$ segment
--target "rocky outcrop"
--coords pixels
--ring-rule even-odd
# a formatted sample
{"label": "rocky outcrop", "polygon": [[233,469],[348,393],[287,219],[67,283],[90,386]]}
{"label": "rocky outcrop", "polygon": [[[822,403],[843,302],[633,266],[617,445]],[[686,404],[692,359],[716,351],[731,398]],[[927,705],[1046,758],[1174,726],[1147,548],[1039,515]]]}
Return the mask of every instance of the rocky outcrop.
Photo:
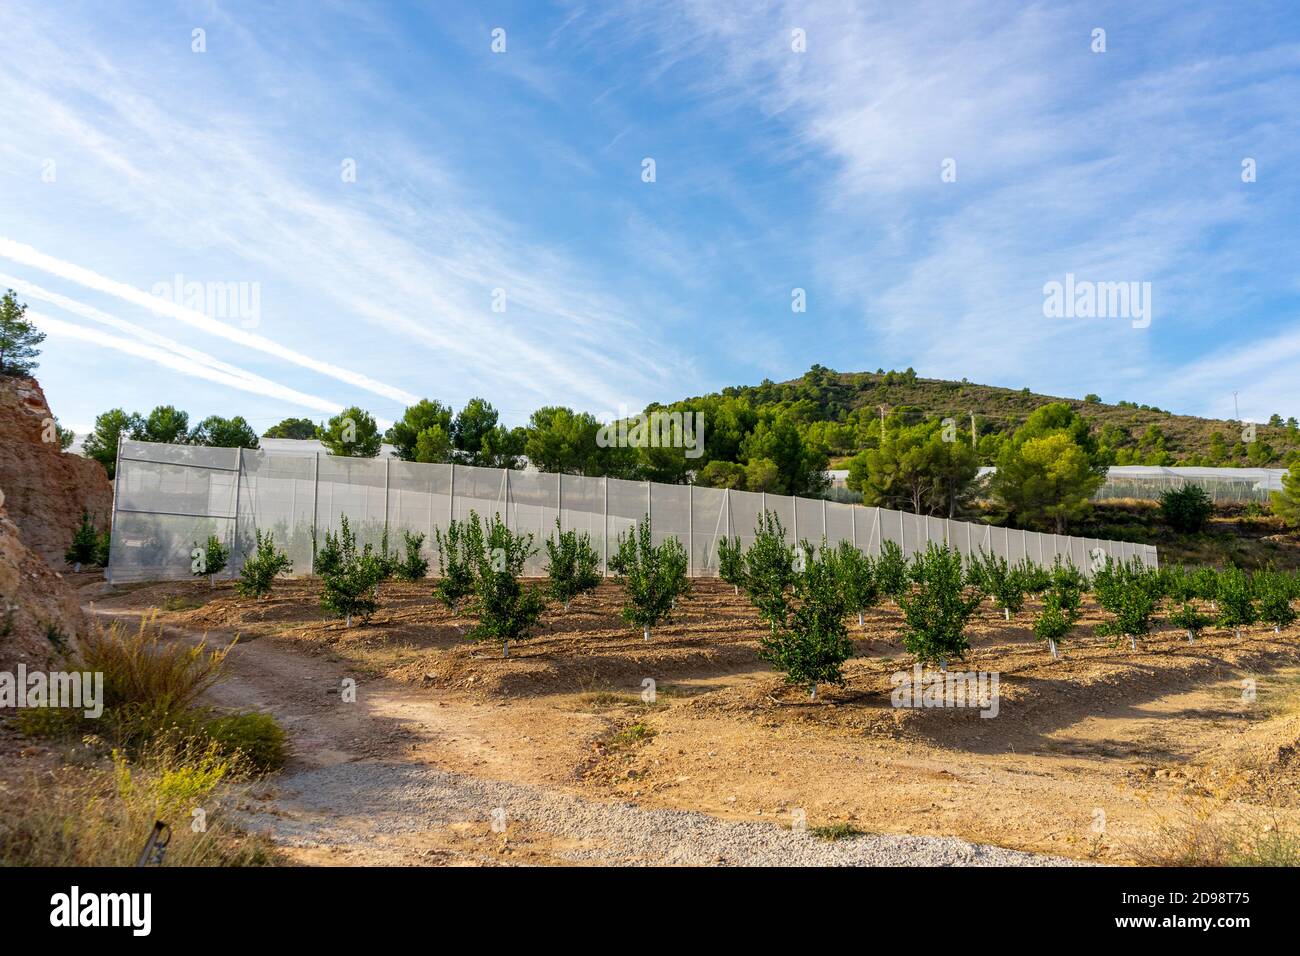
{"label": "rocky outcrop", "polygon": [[62,452],[53,436],[52,415],[39,384],[34,379],[0,377],[0,489],[4,494],[9,519],[17,528],[24,544],[57,570],[65,567],[64,555],[84,509],[90,512],[99,530],[107,529],[112,507],[112,488],[102,467],[91,459]]}
{"label": "rocky outcrop", "polygon": [[86,624],[73,590],[43,559],[25,545],[15,524],[9,519],[0,494],[0,671],[11,672],[20,661],[30,668],[47,666],[61,649],[71,650]]}

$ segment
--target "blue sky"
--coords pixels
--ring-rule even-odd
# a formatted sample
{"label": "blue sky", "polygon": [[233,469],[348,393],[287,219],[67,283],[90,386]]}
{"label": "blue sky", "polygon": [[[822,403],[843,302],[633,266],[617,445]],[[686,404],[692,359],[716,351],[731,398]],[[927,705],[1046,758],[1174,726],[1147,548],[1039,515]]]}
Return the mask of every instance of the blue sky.
{"label": "blue sky", "polygon": [[[414,398],[490,398],[513,424],[542,404],[566,404],[604,415],[733,385],[796,377],[815,362],[842,370],[914,367],[921,375],[1149,403],[1189,413],[1231,417],[1236,389],[1243,417],[1300,414],[1300,291],[1295,223],[1300,219],[1300,19],[1287,4],[1092,4],[434,3],[36,2],[2,0],[0,21],[0,287],[16,286],[48,335],[39,375],[59,419],[82,432],[104,408],[176,404],[198,417],[243,414],[260,431],[289,414],[320,418],[355,403],[390,421]],[[1070,274],[1096,282],[1151,282],[1153,320],[1045,318],[1043,285]],[[191,284],[238,283],[261,296],[257,312],[204,314],[154,294],[178,275]],[[793,288],[806,290],[807,312],[791,311]],[[1105,29],[1106,52],[1092,52],[1094,28]],[[1256,162],[1256,182],[1241,181],[1245,158]],[[505,30],[506,52],[491,50],[495,28]],[[642,181],[644,159],[655,160],[655,182]]]}

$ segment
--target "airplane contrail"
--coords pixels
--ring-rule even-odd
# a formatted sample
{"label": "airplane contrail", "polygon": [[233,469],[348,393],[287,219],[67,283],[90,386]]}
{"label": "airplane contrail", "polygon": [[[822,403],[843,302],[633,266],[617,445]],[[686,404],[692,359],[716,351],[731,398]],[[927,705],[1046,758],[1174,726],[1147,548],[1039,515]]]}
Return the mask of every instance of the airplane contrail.
{"label": "airplane contrail", "polygon": [[160,348],[172,351],[183,357],[247,381],[255,386],[246,390],[283,399],[290,402],[322,411],[337,413],[341,406],[332,400],[293,389],[225,362],[213,356],[93,307],[25,281],[19,278],[0,272],[0,287],[9,287],[26,298],[37,298],[79,316],[128,334]]}
{"label": "airplane contrail", "polygon": [[419,399],[415,395],[344,368],[309,357],[263,336],[234,327],[210,317],[201,312],[167,300],[73,264],[42,253],[29,246],[0,236],[0,256],[52,274],[87,288],[113,296],[162,316],[172,318],[236,343],[274,356],[406,405],[415,404]]}
{"label": "airplane contrail", "polygon": [[342,405],[289,389],[267,380],[231,374],[158,346],[117,336],[95,329],[64,321],[29,309],[26,316],[44,331],[60,336],[77,339],[149,360],[173,370],[241,390],[294,402],[334,414],[344,410]]}

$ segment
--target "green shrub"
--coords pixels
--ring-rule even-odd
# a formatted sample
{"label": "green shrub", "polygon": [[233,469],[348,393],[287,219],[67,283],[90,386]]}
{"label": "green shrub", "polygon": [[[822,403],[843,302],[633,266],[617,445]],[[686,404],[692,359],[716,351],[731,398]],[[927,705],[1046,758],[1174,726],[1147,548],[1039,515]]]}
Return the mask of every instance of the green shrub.
{"label": "green shrub", "polygon": [[98,536],[95,553],[94,563],[101,567],[107,568],[110,564],[111,552],[111,534],[110,530],[105,530]]}
{"label": "green shrub", "polygon": [[964,628],[982,598],[978,593],[967,594],[964,589],[964,578],[961,554],[947,547],[930,543],[914,563],[912,576],[917,586],[900,599],[905,621],[903,643],[920,664],[937,663],[945,670],[950,657],[963,660],[969,647]]}
{"label": "green shrub", "polygon": [[287,754],[286,733],[270,714],[247,712],[220,716],[209,719],[203,726],[203,733],[218,745],[222,754],[235,760],[237,767],[251,774],[259,775],[273,772],[283,767]]}
{"label": "green shrub", "polygon": [[65,553],[65,559],[68,564],[73,566],[75,571],[80,571],[84,565],[90,565],[96,563],[98,544],[98,534],[88,511],[83,510],[80,522]]}
{"label": "green shrub", "polygon": [[474,580],[474,604],[479,620],[467,635],[471,640],[495,639],[503,643],[503,657],[509,657],[509,641],[523,639],[535,625],[546,606],[540,587],[523,585],[519,579],[528,558],[536,552],[532,534],[516,534],[496,515],[489,523],[485,540],[486,548],[477,561]]}
{"label": "green shrub", "polygon": [[394,565],[394,574],[401,580],[412,583],[423,580],[428,573],[429,561],[423,557],[422,548],[426,537],[423,533],[403,531],[403,558]]}
{"label": "green shrub", "polygon": [[242,596],[260,598],[271,591],[273,581],[278,575],[292,570],[292,563],[286,555],[275,547],[273,535],[270,531],[263,535],[261,531],[256,530],[256,545],[254,555],[245,561],[240,573],[240,580],[235,587]]}
{"label": "green shrub", "polygon": [[441,529],[435,529],[435,541],[439,556],[438,563],[439,579],[434,588],[434,594],[450,611],[457,612],[461,601],[474,592],[475,570],[483,556],[484,547],[482,526],[478,515],[472,510],[467,521],[451,520],[445,535]]}
{"label": "green shrub", "polygon": [[590,536],[585,533],[580,535],[576,530],[562,531],[558,517],[556,523],[556,537],[547,539],[545,545],[548,556],[547,574],[549,596],[562,604],[566,612],[574,598],[596,588],[601,581],[600,556],[592,546]]}
{"label": "green shrub", "polygon": [[1163,519],[1172,530],[1181,533],[1198,533],[1204,531],[1213,512],[1213,501],[1203,488],[1195,484],[1186,484],[1181,487],[1168,489],[1161,494],[1160,507]]}
{"label": "green shrub", "polygon": [[843,684],[842,664],[853,654],[843,619],[848,610],[839,571],[839,564],[831,552],[824,551],[818,556],[808,554],[804,570],[795,580],[793,588],[793,608],[775,632],[761,640],[760,655],[784,674],[786,682],[808,687],[811,697],[815,700],[819,683]]}

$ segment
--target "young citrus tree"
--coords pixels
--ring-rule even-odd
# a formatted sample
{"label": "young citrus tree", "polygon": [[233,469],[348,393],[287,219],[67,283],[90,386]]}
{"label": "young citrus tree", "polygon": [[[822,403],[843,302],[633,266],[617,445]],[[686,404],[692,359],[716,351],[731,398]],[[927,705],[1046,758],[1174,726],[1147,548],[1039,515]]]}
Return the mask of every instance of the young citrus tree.
{"label": "young citrus tree", "polygon": [[773,634],[784,624],[789,610],[789,593],[798,576],[797,566],[799,559],[794,548],[786,543],[786,534],[778,515],[765,510],[759,517],[755,530],[755,540],[745,554],[744,578],[750,599],[763,619],[768,623]]}
{"label": "young citrus tree", "polygon": [[264,536],[260,530],[255,530],[256,542],[253,556],[245,561],[240,572],[240,580],[236,586],[239,593],[245,597],[261,598],[270,592],[274,578],[282,573],[289,573],[292,569],[292,563],[288,556],[276,548],[272,532],[267,532]]}
{"label": "young citrus tree", "polygon": [[1288,626],[1296,620],[1297,615],[1291,604],[1293,593],[1292,583],[1290,577],[1277,572],[1268,572],[1259,576],[1259,616],[1265,622],[1273,625],[1275,633],[1280,632],[1281,627]]}
{"label": "young citrus tree", "polygon": [[378,607],[377,592],[379,583],[388,576],[388,563],[381,552],[376,552],[369,543],[360,550],[356,549],[355,538],[349,536],[340,541],[340,558],[322,576],[321,606],[326,612],[345,619],[345,627],[350,627],[354,616],[360,617],[363,622],[368,620]]}
{"label": "young citrus tree", "polygon": [[1112,615],[1111,619],[1098,626],[1097,633],[1116,637],[1128,637],[1132,651],[1137,651],[1137,639],[1150,632],[1152,616],[1155,612],[1159,598],[1158,576],[1135,559],[1128,564],[1108,558],[1105,565],[1094,574],[1094,593],[1099,604]]}
{"label": "young citrus tree", "polygon": [[1179,609],[1171,613],[1168,618],[1170,623],[1186,632],[1189,644],[1194,644],[1196,636],[1212,623],[1212,619],[1208,616],[1201,613],[1191,601],[1183,601]]}
{"label": "young citrus tree", "polygon": [[841,572],[836,554],[825,549],[817,556],[808,548],[805,567],[793,583],[792,606],[787,618],[774,633],[761,639],[760,655],[785,675],[786,682],[808,687],[812,699],[816,699],[820,683],[844,684],[842,665],[852,654],[853,649],[843,620],[849,610],[842,584]]}
{"label": "young citrus tree", "polygon": [[914,654],[919,664],[937,663],[945,672],[950,658],[963,659],[969,646],[964,630],[968,620],[980,603],[981,595],[977,592],[968,594],[965,589],[961,554],[946,546],[930,543],[924,553],[917,556],[913,566],[912,579],[917,586],[902,596],[900,601],[905,623],[903,642],[908,651]]}
{"label": "young citrus tree", "polygon": [[1244,570],[1235,567],[1224,570],[1218,577],[1217,597],[1220,606],[1217,623],[1222,627],[1235,629],[1236,637],[1240,640],[1242,628],[1254,623],[1258,618],[1254,589],[1250,578]]}
{"label": "young citrus tree", "polygon": [[843,540],[831,556],[845,601],[846,613],[857,613],[859,629],[864,627],[864,613],[879,602],[881,594],[876,575],[875,563],[871,557],[863,553],[850,540]]}
{"label": "young citrus tree", "polygon": [[1038,639],[1046,641],[1053,660],[1059,659],[1058,646],[1062,644],[1074,628],[1078,618],[1081,598],[1080,592],[1066,585],[1053,585],[1044,595],[1042,608],[1034,621],[1033,629]]}
{"label": "young citrus tree", "polygon": [[547,567],[549,596],[562,604],[566,612],[574,598],[596,588],[602,579],[600,568],[600,556],[591,544],[590,534],[584,533],[580,535],[576,530],[562,531],[558,517],[556,523],[556,537],[547,539],[545,543],[549,561]]}
{"label": "young citrus tree", "polygon": [[682,548],[677,539],[667,539],[657,548],[653,545],[649,519],[648,515],[636,527],[618,538],[616,552],[609,563],[625,592],[626,602],[621,614],[628,624],[642,628],[645,642],[651,639],[652,628],[669,619],[681,585],[676,576],[678,569],[674,546]]}
{"label": "young citrus tree", "polygon": [[909,569],[901,547],[897,542],[887,540],[882,543],[880,553],[875,563],[875,575],[881,593],[893,600],[895,604],[901,604],[902,597],[907,593],[909,586]]}
{"label": "young citrus tree", "polygon": [[313,547],[314,557],[313,562],[314,572],[317,576],[324,577],[337,571],[343,560],[344,548],[355,548],[355,535],[346,515],[340,515],[340,527],[338,532],[325,531],[323,546],[316,548],[315,532],[313,528]]}
{"label": "young citrus tree", "polygon": [[733,585],[734,592],[737,596],[741,587],[748,587],[745,572],[746,568],[745,553],[740,537],[730,538],[723,537],[718,541],[719,575],[722,580]]}
{"label": "young citrus tree", "polygon": [[981,565],[980,577],[982,590],[994,599],[995,605],[1004,611],[1004,619],[1010,621],[1012,614],[1017,613],[1024,607],[1026,580],[1019,568],[1011,566],[1005,558],[983,553],[977,562]]}
{"label": "young citrus tree", "polygon": [[216,535],[209,535],[202,549],[195,543],[195,551],[202,560],[192,561],[192,573],[197,576],[207,575],[210,587],[214,586],[214,577],[227,567],[229,555],[229,550]]}
{"label": "young citrus tree", "polygon": [[426,536],[420,532],[403,531],[403,553],[402,558],[394,563],[394,573],[400,580],[411,583],[423,580],[427,574],[429,563],[422,553],[423,544]]}
{"label": "young citrus tree", "polygon": [[503,643],[503,657],[509,657],[510,641],[524,639],[536,624],[545,608],[545,599],[539,586],[524,586],[520,579],[527,559],[537,552],[532,534],[517,534],[509,529],[498,514],[488,524],[482,549],[475,559],[473,588],[474,608],[480,619],[467,635],[471,640],[495,639]]}
{"label": "young citrus tree", "polygon": [[484,554],[483,529],[478,515],[471,510],[468,520],[461,522],[452,519],[445,534],[439,529],[435,529],[435,540],[439,555],[438,565],[439,579],[434,589],[434,595],[455,614],[462,600],[473,593],[476,569]]}

